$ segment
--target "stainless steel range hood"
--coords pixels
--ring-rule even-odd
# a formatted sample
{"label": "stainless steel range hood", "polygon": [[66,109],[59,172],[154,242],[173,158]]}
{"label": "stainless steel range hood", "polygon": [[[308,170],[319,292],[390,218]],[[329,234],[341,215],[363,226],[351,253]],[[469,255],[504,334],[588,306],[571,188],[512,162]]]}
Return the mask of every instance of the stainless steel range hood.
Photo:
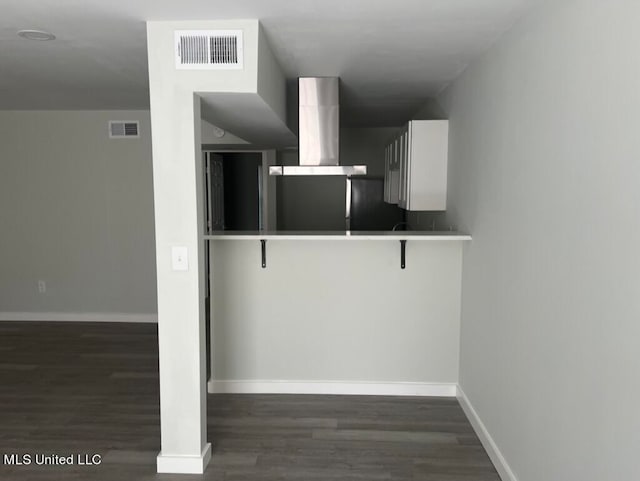
{"label": "stainless steel range hood", "polygon": [[366,175],[367,171],[366,165],[344,166],[339,165],[339,79],[334,77],[301,77],[299,83],[299,166],[270,166],[269,175],[288,176],[292,175],[301,176],[341,176]]}

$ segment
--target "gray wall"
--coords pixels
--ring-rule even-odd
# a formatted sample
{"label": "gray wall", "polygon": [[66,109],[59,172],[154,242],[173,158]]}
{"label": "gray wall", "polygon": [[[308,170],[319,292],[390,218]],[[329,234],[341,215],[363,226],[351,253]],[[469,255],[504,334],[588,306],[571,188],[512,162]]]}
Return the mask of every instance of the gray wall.
{"label": "gray wall", "polygon": [[[278,227],[283,230],[345,230],[345,220],[346,186],[344,177],[283,177],[278,180]],[[340,148],[340,165],[364,164],[368,166],[368,175],[384,177],[384,147],[397,129],[393,128],[351,128],[341,129]],[[298,165],[298,151],[283,151],[278,153],[278,162],[287,165]]]}
{"label": "gray wall", "polygon": [[460,301],[462,250],[462,241],[410,241],[407,246],[407,265],[405,270],[400,269],[400,249],[397,241],[309,240],[296,241],[272,240],[267,241],[267,269],[262,269],[260,261],[260,245],[257,240],[211,241],[213,282],[212,316],[213,376],[214,380],[267,381],[310,381],[458,383]]}
{"label": "gray wall", "polygon": [[569,481],[636,480],[640,471],[640,347],[640,138],[637,118],[640,107],[639,3],[635,1],[545,1],[461,77],[441,100],[451,120],[450,157],[450,213],[454,224],[474,235],[464,254],[461,350],[461,386],[519,481]]}
{"label": "gray wall", "polygon": [[[0,308],[0,313],[14,312],[79,313],[119,313],[153,315],[156,311],[155,259],[149,113],[145,111],[91,111],[19,112],[1,111],[0,116]],[[141,120],[141,139],[109,140],[107,120]],[[37,281],[46,280],[47,292],[39,295]]]}

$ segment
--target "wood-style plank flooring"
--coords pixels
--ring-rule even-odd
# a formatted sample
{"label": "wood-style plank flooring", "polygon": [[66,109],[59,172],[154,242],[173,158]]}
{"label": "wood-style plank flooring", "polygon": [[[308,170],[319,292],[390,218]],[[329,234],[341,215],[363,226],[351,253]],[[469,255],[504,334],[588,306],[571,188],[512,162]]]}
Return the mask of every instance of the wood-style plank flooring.
{"label": "wood-style plank flooring", "polygon": [[[205,475],[159,475],[155,473],[155,460],[160,447],[157,336],[156,325],[146,324],[94,323],[0,322],[0,481],[47,480],[221,480],[225,481],[342,480],[499,481],[499,477],[455,399],[339,396],[258,395],[210,395],[208,405],[208,434],[213,446],[213,457]],[[98,466],[10,466],[3,464],[3,454],[101,455],[103,463]]]}

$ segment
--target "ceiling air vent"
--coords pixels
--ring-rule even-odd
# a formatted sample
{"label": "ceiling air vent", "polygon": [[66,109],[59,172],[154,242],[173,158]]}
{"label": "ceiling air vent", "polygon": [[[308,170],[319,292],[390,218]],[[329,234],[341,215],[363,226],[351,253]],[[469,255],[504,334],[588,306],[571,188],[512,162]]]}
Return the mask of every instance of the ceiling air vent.
{"label": "ceiling air vent", "polygon": [[109,121],[109,138],[139,138],[139,121]]}
{"label": "ceiling air vent", "polygon": [[241,30],[184,30],[175,32],[175,41],[176,47],[175,56],[177,69],[203,70],[230,69],[243,69],[243,47]]}

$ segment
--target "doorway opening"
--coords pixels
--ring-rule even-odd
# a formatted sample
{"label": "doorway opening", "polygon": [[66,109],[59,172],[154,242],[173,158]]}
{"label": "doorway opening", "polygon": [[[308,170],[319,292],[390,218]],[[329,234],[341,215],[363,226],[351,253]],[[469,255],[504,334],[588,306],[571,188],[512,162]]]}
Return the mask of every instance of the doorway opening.
{"label": "doorway opening", "polygon": [[207,234],[223,230],[244,231],[256,231],[264,229],[263,206],[264,202],[263,157],[262,152],[205,152],[205,195]]}
{"label": "doorway opening", "polygon": [[[213,235],[222,231],[263,231],[276,228],[276,179],[268,175],[268,167],[275,164],[276,158],[275,150],[254,151],[220,151],[208,150],[203,152],[204,172],[204,235]],[[210,314],[211,284],[210,253],[211,243],[207,242],[204,251],[205,281],[206,345],[207,380],[211,379],[211,319]]]}

